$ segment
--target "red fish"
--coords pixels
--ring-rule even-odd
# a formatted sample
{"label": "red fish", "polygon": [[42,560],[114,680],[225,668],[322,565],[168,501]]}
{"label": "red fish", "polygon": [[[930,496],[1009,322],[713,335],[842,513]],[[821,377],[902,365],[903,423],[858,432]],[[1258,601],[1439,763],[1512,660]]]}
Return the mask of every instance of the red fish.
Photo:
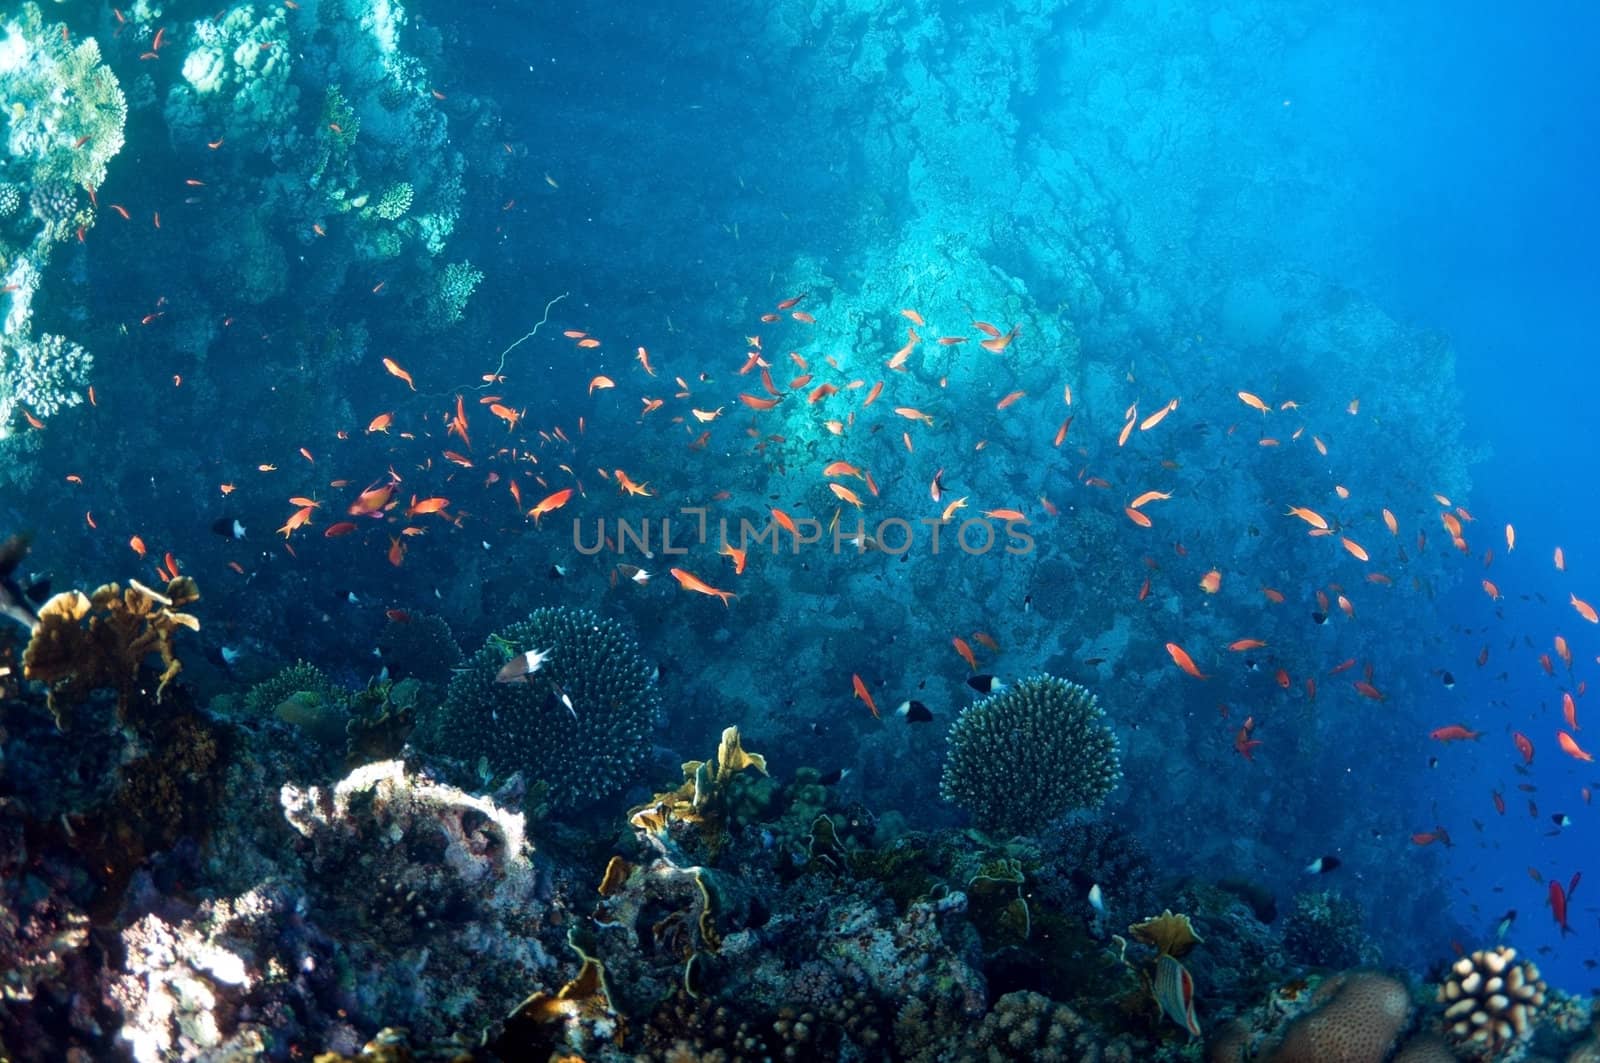
{"label": "red fish", "polygon": [[1253,760],[1253,750],[1263,744],[1262,740],[1252,739],[1251,734],[1254,724],[1253,716],[1249,716],[1236,733],[1234,741],[1234,749],[1247,761]]}
{"label": "red fish", "polygon": [[1514,744],[1523,757],[1525,765],[1531,765],[1534,758],[1534,747],[1529,738],[1520,732],[1513,732],[1513,738]]}
{"label": "red fish", "polygon": [[1568,897],[1559,881],[1552,879],[1549,884],[1548,902],[1552,910],[1553,917],[1563,937],[1571,931],[1567,918],[1567,907]]}
{"label": "red fish", "polygon": [[1447,743],[1452,741],[1467,740],[1475,740],[1481,738],[1482,732],[1473,731],[1461,725],[1457,724],[1443,727],[1436,729],[1428,734],[1431,739]]}

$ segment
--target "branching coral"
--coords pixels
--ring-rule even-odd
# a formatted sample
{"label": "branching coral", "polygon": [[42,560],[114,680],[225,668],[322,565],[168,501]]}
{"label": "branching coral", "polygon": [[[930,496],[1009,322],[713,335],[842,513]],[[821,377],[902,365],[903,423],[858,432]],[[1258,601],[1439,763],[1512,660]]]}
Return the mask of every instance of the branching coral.
{"label": "branching coral", "polygon": [[155,694],[158,703],[182,666],[174,651],[174,637],[179,629],[199,630],[199,620],[178,610],[200,598],[194,580],[186,576],[171,580],[162,593],[131,580],[127,590],[114,583],[102,586],[89,597],[76,590],[56,595],[39,610],[40,623],[23,654],[24,678],[49,684],[48,704],[61,730],[67,727],[71,708],[96,689],[110,687],[118,692],[118,718],[126,723],[145,657],[158,652],[164,667]]}
{"label": "branching coral", "polygon": [[1022,834],[1040,828],[1066,810],[1098,806],[1121,778],[1117,743],[1093,694],[1081,686],[1046,675],[1030,678],[965,708],[950,729],[950,748],[941,783],[941,795],[967,809],[982,828]]}
{"label": "branching coral", "polygon": [[[618,623],[584,610],[545,608],[494,636],[453,675],[444,705],[420,716],[414,740],[422,747],[459,759],[470,768],[482,766],[495,773],[523,772],[554,807],[570,807],[605,796],[627,783],[647,752],[649,733],[660,707],[651,667],[637,655],[638,647]],[[512,656],[536,650],[547,654],[538,670],[512,682],[496,681],[501,668]]]}

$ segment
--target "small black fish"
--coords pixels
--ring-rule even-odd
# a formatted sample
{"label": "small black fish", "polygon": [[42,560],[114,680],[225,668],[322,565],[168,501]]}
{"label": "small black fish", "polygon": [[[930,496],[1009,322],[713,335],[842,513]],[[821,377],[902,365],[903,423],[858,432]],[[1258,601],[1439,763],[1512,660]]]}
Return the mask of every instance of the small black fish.
{"label": "small black fish", "polygon": [[988,674],[975,674],[968,677],[966,681],[971,688],[985,695],[1000,692],[1006,689],[1006,685],[994,675]]}
{"label": "small black fish", "polygon": [[554,580],[559,580],[564,578],[567,574],[567,570],[564,566],[557,564],[552,564],[548,572],[549,579]]}
{"label": "small black fish", "polygon": [[1025,595],[1023,602],[1023,609],[1025,613],[1031,613],[1032,609],[1032,598],[1031,593]]}
{"label": "small black fish", "polygon": [[849,774],[850,769],[841,769],[835,769],[820,776],[818,781],[825,786],[833,786],[839,783],[845,776]]}
{"label": "small black fish", "polygon": [[1328,855],[1316,858],[1304,868],[1307,874],[1324,874],[1336,870],[1342,863],[1337,856]]}
{"label": "small black fish", "polygon": [[1085,664],[1092,667],[1097,667],[1105,662],[1106,658],[1102,657],[1092,657],[1086,659]]}
{"label": "small black fish", "polygon": [[828,733],[826,729],[821,723],[812,722],[809,726],[810,733],[814,736],[822,737]]}
{"label": "small black fish", "polygon": [[210,529],[220,537],[234,541],[238,541],[244,539],[246,535],[246,530],[244,525],[234,517],[225,516],[213,522]]}
{"label": "small black fish", "polygon": [[924,723],[933,721],[933,715],[925,704],[916,700],[907,700],[898,707],[897,713],[905,717],[908,723]]}
{"label": "small black fish", "polygon": [[1515,909],[1511,909],[1498,921],[1496,934],[1498,938],[1503,938],[1515,921],[1518,913]]}
{"label": "small black fish", "polygon": [[1441,673],[1442,682],[1446,689],[1454,689],[1455,685],[1455,679],[1453,675],[1450,671],[1446,670]]}
{"label": "small black fish", "polygon": [[1551,820],[1559,828],[1564,828],[1570,826],[1572,821],[1568,815],[1564,813],[1556,813],[1551,815]]}
{"label": "small black fish", "polygon": [[1310,615],[1313,622],[1319,625],[1326,624],[1328,617],[1326,613],[1321,611],[1315,611]]}
{"label": "small black fish", "polygon": [[1439,758],[1436,756],[1430,756],[1428,764],[1430,769],[1436,769],[1439,765]]}

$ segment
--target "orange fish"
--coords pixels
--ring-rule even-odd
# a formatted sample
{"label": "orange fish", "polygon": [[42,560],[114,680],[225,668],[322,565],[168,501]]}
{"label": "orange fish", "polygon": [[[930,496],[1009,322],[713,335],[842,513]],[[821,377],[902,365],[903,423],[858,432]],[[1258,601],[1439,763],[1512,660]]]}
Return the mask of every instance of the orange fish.
{"label": "orange fish", "polygon": [[537,527],[543,515],[562,507],[569,501],[574,492],[572,488],[564,488],[545,497],[530,510],[527,515],[535,520]]}
{"label": "orange fish", "polygon": [[1369,561],[1369,555],[1361,546],[1349,538],[1341,536],[1340,541],[1345,550],[1357,559],[1364,562]]}
{"label": "orange fish", "polygon": [[1256,649],[1264,648],[1267,644],[1265,641],[1253,638],[1246,638],[1237,640],[1226,647],[1231,651],[1236,652],[1243,652]]}
{"label": "orange fish", "polygon": [[1160,500],[1168,500],[1173,496],[1169,493],[1151,490],[1143,493],[1130,502],[1127,508],[1137,510],[1150,502]]}
{"label": "orange fish", "polygon": [[1324,531],[1330,530],[1326,519],[1314,511],[1303,507],[1290,506],[1288,512],[1284,515],[1289,515],[1297,517],[1316,529]]}
{"label": "orange fish", "polygon": [[781,400],[780,398],[764,398],[750,395],[746,393],[739,393],[738,399],[747,406],[757,410],[770,410],[777,406]]}
{"label": "orange fish", "polygon": [[882,391],[883,385],[883,381],[876,381],[869,391],[863,402],[863,407],[869,406],[878,398]]}
{"label": "orange fish", "polygon": [[931,416],[918,409],[911,407],[896,407],[893,412],[904,418],[920,421],[931,428],[933,424],[933,420]]}
{"label": "orange fish", "polygon": [[1382,511],[1383,519],[1385,523],[1392,535],[1398,535],[1398,526],[1396,518],[1390,510],[1385,507]]}
{"label": "orange fish", "polygon": [[736,576],[742,574],[746,565],[748,548],[738,548],[729,543],[724,542],[718,552],[722,555],[731,558],[734,564]]}
{"label": "orange fish", "polygon": [[1195,678],[1204,680],[1210,678],[1207,674],[1201,672],[1187,652],[1179,645],[1173,642],[1167,642],[1164,647],[1176,665],[1186,673]]}
{"label": "orange fish", "polygon": [[1131,506],[1124,509],[1125,515],[1133,522],[1142,527],[1149,528],[1153,526],[1153,522],[1149,516]]}
{"label": "orange fish", "polygon": [[656,372],[651,365],[646,347],[638,346],[636,358],[650,377],[656,376]]}
{"label": "orange fish", "polygon": [[287,521],[285,525],[277,530],[287,539],[291,536],[293,532],[308,523],[314,511],[314,507],[306,506],[295,511]]}
{"label": "orange fish", "polygon": [[1220,589],[1223,574],[1214,569],[1206,572],[1197,585],[1208,594],[1216,594]]}
{"label": "orange fish", "polygon": [[1262,593],[1267,599],[1274,604],[1281,604],[1285,601],[1285,597],[1282,592],[1270,587],[1262,587]]}
{"label": "orange fish", "polygon": [[411,390],[416,391],[414,382],[410,374],[391,358],[386,357],[382,359],[383,366],[390,374],[406,383]]}
{"label": "orange fish", "polygon": [[1587,602],[1578,598],[1569,592],[1570,603],[1582,618],[1591,623],[1600,623],[1600,615],[1597,615],[1595,608]]}
{"label": "orange fish", "polygon": [[848,488],[840,484],[830,482],[828,485],[831,490],[838,498],[851,504],[857,508],[862,508],[863,504],[862,500],[852,491]]}
{"label": "orange fish", "polygon": [[449,500],[441,497],[435,497],[418,501],[414,494],[411,503],[404,513],[408,519],[416,515],[436,514],[442,512],[449,504]]}
{"label": "orange fish", "polygon": [[685,590],[717,597],[722,601],[726,608],[729,604],[729,599],[738,596],[732,592],[717,589],[707,584],[691,573],[677,568],[671,568],[670,573]]}
{"label": "orange fish", "polygon": [[[824,468],[823,475],[831,477],[846,476],[853,476],[861,479],[861,473],[859,469],[845,461],[839,460],[831,463]],[[937,496],[933,500],[938,501]]]}
{"label": "orange fish", "polygon": [[342,521],[331,525],[325,529],[324,534],[325,538],[332,538],[339,537],[357,530],[357,526],[354,522],[348,521]]}
{"label": "orange fish", "polygon": [[968,643],[960,637],[952,637],[952,644],[958,653],[969,666],[972,671],[977,671],[978,665],[973,651]]}
{"label": "orange fish", "polygon": [[596,375],[590,380],[588,388],[588,392],[592,395],[594,391],[612,388],[616,386],[614,381],[610,378],[604,375]]}
{"label": "orange fish", "polygon": [[882,719],[870,693],[858,674],[852,674],[852,681],[854,696],[864,701],[875,719]]}
{"label": "orange fish", "polygon": [[901,309],[900,314],[909,320],[915,325],[920,327],[926,324],[919,312],[914,309]]}
{"label": "orange fish", "polygon": [[984,512],[984,516],[994,519],[1011,522],[1030,523],[1025,515],[1016,509],[993,509]]}
{"label": "orange fish", "polygon": [[1575,731],[1581,730],[1576,720],[1576,707],[1574,698],[1570,692],[1563,692],[1563,715],[1568,727]]}
{"label": "orange fish", "polygon": [[1505,538],[1508,554],[1514,550],[1515,540],[1515,529],[1509,522],[1505,526]]}
{"label": "orange fish", "polygon": [[1358,680],[1353,684],[1356,691],[1363,696],[1376,701],[1385,701],[1387,696],[1382,693],[1369,682],[1362,680]]}
{"label": "orange fish", "polygon": [[1237,395],[1241,402],[1259,411],[1265,415],[1270,412],[1270,406],[1255,394],[1245,391],[1239,391]]}
{"label": "orange fish", "polygon": [[390,546],[387,552],[387,559],[392,566],[401,567],[407,548],[400,537],[391,537]]}
{"label": "orange fish", "polygon": [[1488,579],[1483,579],[1481,582],[1484,592],[1493,600],[1500,600],[1502,596],[1496,584]]}
{"label": "orange fish", "polygon": [[1563,549],[1558,545],[1554,550],[1554,566],[1559,571],[1564,571],[1565,567]]}
{"label": "orange fish", "polygon": [[1010,393],[1000,399],[996,406],[996,410],[1002,410],[1012,405],[1026,395],[1026,391],[1018,390]]}
{"label": "orange fish", "polygon": [[381,414],[374,418],[366,428],[366,433],[371,434],[377,432],[387,433],[389,428],[393,422],[394,414],[391,412]]}
{"label": "orange fish", "polygon": [[129,541],[130,547],[136,554],[139,558],[143,559],[147,553],[147,549],[145,544],[140,536],[134,534]]}
{"label": "orange fish", "polygon": [[1593,762],[1594,756],[1580,748],[1573,737],[1565,731],[1558,731],[1558,743],[1561,749],[1570,756],[1578,760],[1586,762]]}

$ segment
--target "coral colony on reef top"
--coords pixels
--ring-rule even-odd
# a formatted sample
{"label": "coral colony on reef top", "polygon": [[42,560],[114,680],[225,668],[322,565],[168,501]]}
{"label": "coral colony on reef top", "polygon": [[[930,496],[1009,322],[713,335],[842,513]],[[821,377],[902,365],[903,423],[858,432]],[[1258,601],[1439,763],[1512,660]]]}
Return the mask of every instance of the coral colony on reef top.
{"label": "coral colony on reef top", "polygon": [[[1600,1059],[1600,1006],[1553,973],[1596,937],[1582,871],[1532,868],[1497,924],[1449,905],[1464,880],[1512,890],[1468,854],[1505,838],[1412,770],[1425,749],[1505,807],[1513,771],[1537,822],[1588,829],[1591,760],[1577,719],[1596,618],[1576,581],[1557,599],[1563,631],[1502,645],[1502,624],[1444,633],[1437,596],[1479,580],[1496,609],[1517,580],[1528,624],[1554,625],[1510,524],[1476,501],[1451,345],[1281,252],[1272,233],[1346,206],[1331,155],[1228,101],[1263,98],[1252,63],[1316,36],[1308,16],[1243,6],[1149,16],[1132,4],[875,5],[805,0],[687,13],[409,8],[391,0],[45,5],[0,11],[0,519],[0,730],[0,1060],[1043,1060],[1355,1063]],[[1508,722],[1435,699],[1461,675],[1484,702],[1491,648],[1555,684]],[[1487,579],[1473,567],[1504,534],[1504,553]],[[1550,917],[1552,946],[1522,937]]]}

